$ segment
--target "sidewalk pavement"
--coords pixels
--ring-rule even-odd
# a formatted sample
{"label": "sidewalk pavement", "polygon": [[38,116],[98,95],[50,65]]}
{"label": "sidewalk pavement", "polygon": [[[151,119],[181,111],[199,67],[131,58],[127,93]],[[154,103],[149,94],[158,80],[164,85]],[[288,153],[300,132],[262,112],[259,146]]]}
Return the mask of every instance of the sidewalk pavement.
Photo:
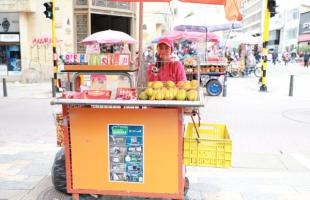
{"label": "sidewalk pavement", "polygon": [[[202,122],[227,124],[233,143],[233,161],[232,168],[227,169],[198,167],[187,167],[187,176],[190,181],[190,188],[186,199],[224,200],[310,200],[310,139],[309,135],[310,125],[310,93],[305,86],[310,84],[309,73],[304,69],[296,71],[292,68],[275,66],[268,71],[267,83],[268,93],[259,93],[259,85],[255,77],[229,79],[227,97],[207,97],[204,107],[201,111]],[[0,199],[19,200],[49,199],[54,200],[68,199],[70,197],[54,190],[51,184],[49,171],[57,148],[53,143],[37,148],[26,147],[17,149],[10,149],[0,148]],[[49,98],[49,84],[38,84],[37,88],[41,88],[35,97],[44,98]],[[32,89],[26,87],[16,87],[16,92],[11,85],[12,96],[23,95],[33,94]],[[294,97],[288,97],[289,77],[291,73],[295,74]],[[98,199],[135,199],[137,198],[102,197]],[[18,88],[24,88],[21,93]],[[94,199],[92,196],[87,199]]]}
{"label": "sidewalk pavement", "polygon": [[[47,82],[37,83],[26,84],[18,82],[8,82],[6,83],[7,87],[7,98],[51,98],[52,96],[52,86],[51,82]],[[3,83],[1,80],[0,87],[0,98],[4,97],[3,90]]]}

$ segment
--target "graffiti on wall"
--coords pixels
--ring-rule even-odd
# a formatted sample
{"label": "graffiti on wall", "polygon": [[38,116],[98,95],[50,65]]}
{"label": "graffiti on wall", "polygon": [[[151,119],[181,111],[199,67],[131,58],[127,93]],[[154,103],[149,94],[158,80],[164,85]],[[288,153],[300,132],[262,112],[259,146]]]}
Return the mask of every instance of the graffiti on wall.
{"label": "graffiti on wall", "polygon": [[[52,40],[52,38],[48,37],[35,37],[37,38],[33,38],[31,42],[31,52],[30,61],[33,65],[35,63],[38,64],[49,64],[53,62]],[[56,43],[57,52],[60,53],[61,51],[62,40],[58,40],[57,38]]]}
{"label": "graffiti on wall", "polygon": [[[33,47],[36,46],[40,46],[44,45],[48,46],[52,46],[52,38],[46,37],[37,37],[39,38],[34,38],[33,37],[31,46]],[[63,41],[61,40],[56,39],[56,45],[61,43]]]}

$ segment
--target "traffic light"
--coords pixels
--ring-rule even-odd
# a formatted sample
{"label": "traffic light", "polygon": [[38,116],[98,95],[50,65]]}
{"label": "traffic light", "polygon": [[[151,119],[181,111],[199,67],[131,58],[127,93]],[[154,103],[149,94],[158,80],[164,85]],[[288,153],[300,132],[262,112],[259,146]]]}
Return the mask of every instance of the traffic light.
{"label": "traffic light", "polygon": [[276,13],[277,15],[276,9],[277,5],[276,4],[276,0],[268,0],[268,2],[267,7],[270,13],[270,17],[274,17],[275,15]]}
{"label": "traffic light", "polygon": [[46,10],[45,9],[44,13],[46,17],[46,18],[53,19],[53,11],[52,13],[53,7],[53,3],[51,2],[46,2],[42,5],[44,5]]}

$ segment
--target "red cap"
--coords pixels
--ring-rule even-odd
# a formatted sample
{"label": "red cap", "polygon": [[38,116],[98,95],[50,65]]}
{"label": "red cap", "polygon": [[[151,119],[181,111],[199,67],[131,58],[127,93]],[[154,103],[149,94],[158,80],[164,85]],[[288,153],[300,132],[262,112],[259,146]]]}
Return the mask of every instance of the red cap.
{"label": "red cap", "polygon": [[159,39],[157,43],[157,46],[161,44],[165,44],[170,47],[172,48],[173,46],[173,42],[170,38],[166,37],[163,37]]}

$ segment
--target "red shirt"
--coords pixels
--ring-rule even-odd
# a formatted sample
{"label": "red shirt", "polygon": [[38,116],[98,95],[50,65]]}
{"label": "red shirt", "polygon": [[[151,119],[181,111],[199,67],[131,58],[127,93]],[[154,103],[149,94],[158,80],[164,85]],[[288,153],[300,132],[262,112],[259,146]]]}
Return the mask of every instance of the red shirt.
{"label": "red shirt", "polygon": [[147,80],[150,81],[168,81],[170,80],[175,82],[182,81],[186,81],[186,76],[183,64],[179,61],[173,61],[166,63],[160,67],[158,72],[157,74],[152,72],[152,67],[156,66],[153,64],[151,64],[149,65],[147,70],[148,76]]}

